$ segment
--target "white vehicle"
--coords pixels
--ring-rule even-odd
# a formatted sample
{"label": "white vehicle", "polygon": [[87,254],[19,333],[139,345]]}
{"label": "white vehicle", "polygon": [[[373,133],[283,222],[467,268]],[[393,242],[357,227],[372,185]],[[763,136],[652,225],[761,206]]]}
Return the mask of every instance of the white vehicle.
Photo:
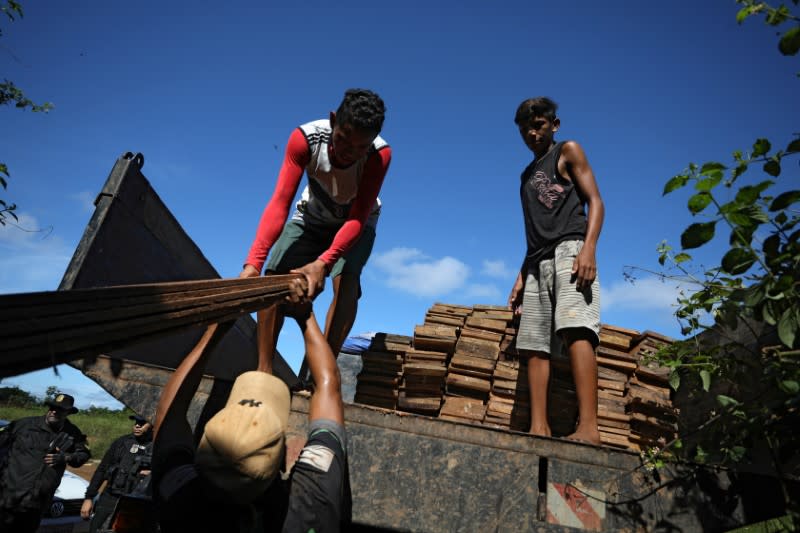
{"label": "white vehicle", "polygon": [[37,533],[69,533],[84,532],[89,530],[89,522],[82,519],[80,515],[80,511],[89,482],[68,470],[65,471],[51,503],[44,511],[43,517]]}

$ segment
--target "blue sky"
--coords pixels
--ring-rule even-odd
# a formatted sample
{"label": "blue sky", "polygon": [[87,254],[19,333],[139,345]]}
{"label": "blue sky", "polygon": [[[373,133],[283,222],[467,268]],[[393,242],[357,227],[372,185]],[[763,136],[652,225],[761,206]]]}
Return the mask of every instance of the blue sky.
{"label": "blue sky", "polygon": [[[0,294],[55,289],[92,213],[92,203],[118,156],[129,150],[145,154],[144,174],[223,278],[238,275],[273,186],[289,133],[300,123],[328,116],[348,87],[367,87],[381,94],[389,108],[383,134],[395,154],[381,194],[383,207],[375,248],[362,280],[364,292],[353,333],[378,330],[410,335],[433,302],[504,304],[524,252],[524,238],[517,177],[531,158],[512,121],[517,104],[528,96],[549,95],[559,103],[562,126],[557,138],[579,140],[588,155],[606,205],[606,219],[598,249],[603,322],[678,336],[672,309],[679,288],[643,272],[635,285],[622,278],[626,264],[658,271],[656,246],[664,239],[677,244],[681,230],[692,221],[685,208],[688,192],[661,198],[664,182],[692,161],[729,160],[733,149],[746,149],[762,135],[783,146],[796,130],[796,61],[778,54],[775,31],[756,19],[737,26],[733,0],[655,2],[477,2],[462,2],[332,3],[203,2],[24,2],[25,18],[16,22],[0,21],[0,61],[2,76],[13,81],[35,101],[52,101],[56,107],[46,115],[1,108],[0,158],[12,172],[3,200],[17,202],[21,226],[0,228]],[[107,394],[68,367],[57,378],[51,369],[2,381],[42,394],[51,383],[77,395],[78,405],[116,405]],[[278,347],[293,367],[298,368],[302,345],[295,327],[288,323]],[[719,257],[720,245],[697,255],[709,264]],[[797,168],[786,168],[780,180],[797,184]],[[328,290],[316,306],[323,315],[329,301]]]}

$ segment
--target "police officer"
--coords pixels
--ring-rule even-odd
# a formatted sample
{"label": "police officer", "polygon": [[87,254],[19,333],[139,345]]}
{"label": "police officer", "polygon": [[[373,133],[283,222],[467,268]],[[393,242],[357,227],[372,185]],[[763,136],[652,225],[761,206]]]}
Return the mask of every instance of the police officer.
{"label": "police officer", "polygon": [[86,436],[66,417],[79,411],[74,406],[74,398],[67,394],[60,393],[45,401],[49,411],[43,416],[28,417],[14,421],[0,433],[0,448],[8,451],[6,459],[0,467],[0,532],[33,532],[38,528],[43,510],[51,501],[64,473],[66,466],[79,467],[89,459],[90,452],[86,444]]}
{"label": "police officer", "polygon": [[[150,479],[150,458],[152,454],[152,425],[143,417],[132,414],[129,418],[134,421],[132,433],[118,438],[112,443],[94,474],[86,491],[84,502],[81,509],[81,515],[84,520],[91,518],[90,533],[95,533],[108,527],[106,522],[112,514],[121,496],[135,492]],[[108,482],[95,505],[94,500],[103,481]]]}

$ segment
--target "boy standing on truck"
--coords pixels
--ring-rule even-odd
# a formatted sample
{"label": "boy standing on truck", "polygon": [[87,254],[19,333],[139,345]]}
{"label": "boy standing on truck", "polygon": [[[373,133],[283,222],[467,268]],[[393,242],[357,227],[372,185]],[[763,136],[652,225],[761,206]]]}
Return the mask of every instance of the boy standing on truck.
{"label": "boy standing on truck", "polygon": [[[307,296],[313,300],[323,289],[326,276],[331,276],[334,292],[325,323],[325,337],[336,356],[355,321],[361,289],[360,274],[371,253],[381,206],[378,195],[391,160],[391,148],[379,135],[384,121],[385,105],[378,95],[366,89],[348,89],[336,113],[332,112],[327,119],[313,121],[297,127],[289,137],[285,155],[272,196],[264,211],[240,277],[259,276],[269,254],[265,274],[299,272],[305,276],[308,284]],[[258,313],[259,358],[269,366],[260,370],[271,371],[272,356],[283,321],[279,307],[275,306]],[[304,173],[308,176],[308,183],[290,220],[286,222],[291,203]]]}
{"label": "boy standing on truck", "polygon": [[551,434],[547,416],[547,398],[550,370],[550,355],[559,353],[562,341],[567,346],[577,393],[579,417],[576,429],[568,438],[598,444],[600,439],[597,423],[597,367],[594,350],[599,342],[599,285],[596,266],[596,247],[604,216],[604,208],[592,169],[581,146],[575,141],[556,142],[554,136],[560,126],[556,103],[546,96],[524,100],[516,110],[515,121],[524,143],[534,153],[534,159],[522,172],[520,189],[527,244],[526,256],[509,297],[509,305],[521,318],[516,344],[519,351],[529,358],[528,369],[531,409],[531,434],[547,436]]}

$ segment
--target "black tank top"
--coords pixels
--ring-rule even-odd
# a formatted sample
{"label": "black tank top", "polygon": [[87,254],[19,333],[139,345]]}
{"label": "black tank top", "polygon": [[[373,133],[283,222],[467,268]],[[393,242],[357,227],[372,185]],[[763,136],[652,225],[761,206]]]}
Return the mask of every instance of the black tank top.
{"label": "black tank top", "polygon": [[564,141],[554,145],[545,155],[531,163],[522,173],[520,190],[525,226],[527,245],[526,261],[529,268],[537,265],[539,261],[553,256],[554,250],[559,243],[566,240],[581,240],[585,238],[587,224],[584,205],[573,182],[562,177],[558,171],[558,162]]}

